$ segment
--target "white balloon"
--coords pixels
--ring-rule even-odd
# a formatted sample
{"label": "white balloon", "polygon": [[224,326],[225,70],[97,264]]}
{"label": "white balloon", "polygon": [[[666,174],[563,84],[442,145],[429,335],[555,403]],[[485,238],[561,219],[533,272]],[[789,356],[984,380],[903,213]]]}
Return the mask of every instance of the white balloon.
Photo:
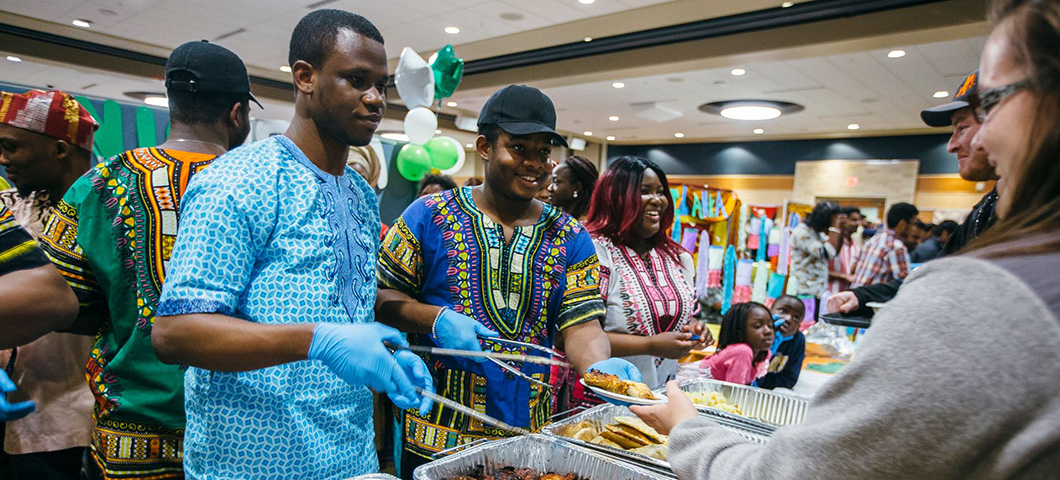
{"label": "white balloon", "polygon": [[437,119],[434,113],[429,109],[425,107],[418,107],[408,111],[404,120],[404,132],[409,138],[410,143],[418,145],[423,145],[433,137],[437,128]]}
{"label": "white balloon", "polygon": [[434,75],[431,66],[427,63],[411,48],[406,47],[402,50],[395,74],[395,82],[399,95],[409,109],[420,107],[430,106],[434,99]]}
{"label": "white balloon", "polygon": [[454,166],[448,169],[440,171],[441,173],[447,175],[451,175],[457,173],[463,166],[465,162],[466,156],[466,152],[463,145],[459,142],[454,139],[450,138],[457,146],[458,155],[458,159]]}

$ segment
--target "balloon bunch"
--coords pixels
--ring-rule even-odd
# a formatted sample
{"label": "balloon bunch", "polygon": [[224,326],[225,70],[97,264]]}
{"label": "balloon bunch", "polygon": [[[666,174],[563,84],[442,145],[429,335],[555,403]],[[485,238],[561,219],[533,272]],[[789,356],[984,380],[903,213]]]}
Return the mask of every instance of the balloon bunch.
{"label": "balloon bunch", "polygon": [[398,153],[396,166],[402,176],[411,181],[417,181],[433,169],[449,174],[454,173],[462,167],[466,156],[465,151],[458,141],[448,136],[434,137],[437,126],[437,117],[431,106],[452,95],[461,82],[464,61],[457,57],[451,45],[447,45],[432,56],[429,62],[423,60],[415,51],[406,46],[402,51],[395,74],[395,83],[400,96],[409,110],[404,120],[404,131],[410,140]]}

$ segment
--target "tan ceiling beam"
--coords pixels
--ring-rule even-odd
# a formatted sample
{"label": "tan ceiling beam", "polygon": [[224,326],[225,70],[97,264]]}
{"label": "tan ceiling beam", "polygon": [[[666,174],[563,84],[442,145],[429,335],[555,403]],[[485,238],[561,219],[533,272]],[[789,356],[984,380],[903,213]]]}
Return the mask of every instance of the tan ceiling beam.
{"label": "tan ceiling beam", "polygon": [[889,41],[904,45],[925,41],[939,41],[985,34],[985,0],[949,0],[949,1],[818,22],[700,40],[541,64],[475,75],[465,76],[460,91],[490,90],[512,83],[530,83],[543,88],[555,87],[620,78],[629,78],[671,72],[695,70],[729,65],[734,61],[765,52],[784,52],[784,59],[795,49],[804,49],[804,54],[817,56],[838,53],[835,49],[863,49]]}

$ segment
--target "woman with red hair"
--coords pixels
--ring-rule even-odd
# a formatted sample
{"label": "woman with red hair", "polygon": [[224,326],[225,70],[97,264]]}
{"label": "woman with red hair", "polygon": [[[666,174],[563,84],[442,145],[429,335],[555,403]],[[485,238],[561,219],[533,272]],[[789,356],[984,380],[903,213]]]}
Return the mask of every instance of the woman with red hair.
{"label": "woman with red hair", "polygon": [[600,289],[607,308],[604,328],[612,345],[612,355],[623,357],[641,369],[644,382],[651,388],[658,388],[677,374],[677,360],[694,348],[704,348],[714,341],[704,324],[692,318],[697,306],[694,285],[694,263],[691,255],[670,238],[667,231],[674,220],[673,200],[665,174],[654,162],[641,157],[624,156],[612,163],[600,179],[593,194],[585,227],[590,231],[600,264]]}

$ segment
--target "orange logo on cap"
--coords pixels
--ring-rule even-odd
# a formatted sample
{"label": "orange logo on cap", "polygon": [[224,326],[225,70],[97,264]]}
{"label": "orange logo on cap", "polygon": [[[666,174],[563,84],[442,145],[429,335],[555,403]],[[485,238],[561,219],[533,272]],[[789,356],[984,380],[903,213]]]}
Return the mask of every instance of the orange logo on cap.
{"label": "orange logo on cap", "polygon": [[969,89],[970,89],[976,84],[977,74],[973,73],[974,74],[969,75],[961,86],[956,93],[955,97],[962,97],[966,95]]}

